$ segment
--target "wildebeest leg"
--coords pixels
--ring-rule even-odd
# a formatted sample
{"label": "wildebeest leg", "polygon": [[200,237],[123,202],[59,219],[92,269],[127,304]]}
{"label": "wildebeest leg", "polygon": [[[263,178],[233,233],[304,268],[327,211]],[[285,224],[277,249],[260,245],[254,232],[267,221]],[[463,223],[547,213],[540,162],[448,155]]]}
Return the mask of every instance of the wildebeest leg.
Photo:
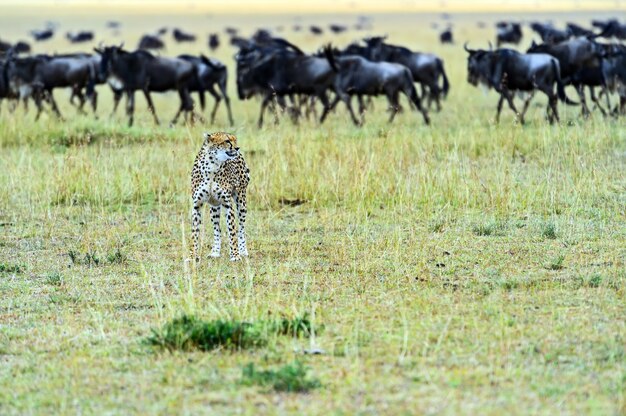
{"label": "wildebeest leg", "polygon": [[395,116],[399,110],[399,100],[398,91],[393,91],[395,92],[389,92],[386,94],[390,108],[391,113],[388,122],[391,123],[395,117]]}
{"label": "wildebeest leg", "polygon": [[520,115],[520,122],[523,126],[525,123],[525,115],[529,107],[531,101],[534,96],[535,92],[532,90],[529,94],[528,98],[524,101],[524,105],[522,111]]}
{"label": "wildebeest leg", "polygon": [[366,107],[362,95],[358,95],[357,98],[359,105],[359,114],[362,119],[366,111]]}
{"label": "wildebeest leg", "polygon": [[[519,113],[516,108],[513,102],[513,97],[510,91],[506,90],[508,91],[503,91],[501,95],[501,99],[502,101],[502,97],[506,98],[508,104],[510,108],[514,113],[516,117],[520,114]],[[500,122],[499,121],[499,117],[502,105],[501,101],[498,104],[498,115],[497,113],[496,123]]]}
{"label": "wildebeest leg", "polygon": [[327,115],[330,110],[330,103],[327,95],[325,91],[323,91],[317,95],[319,98],[323,106],[323,110],[322,114],[320,118],[320,124],[323,123]]}
{"label": "wildebeest leg", "polygon": [[549,116],[549,120],[550,124],[553,124],[556,119],[556,122],[560,122],[557,105],[557,96],[555,95],[548,95],[549,99],[549,103],[548,104],[549,108],[551,111],[551,115]]}
{"label": "wildebeest leg", "polygon": [[53,112],[55,113],[58,118],[62,120],[63,119],[56,102],[54,98],[52,90],[47,91],[47,92],[50,104],[51,104]]}
{"label": "wildebeest leg", "polygon": [[123,95],[123,91],[119,90],[113,90],[113,94],[114,94],[113,98],[114,100],[112,112],[111,111],[110,117],[112,118],[116,112],[120,101]]}
{"label": "wildebeest leg", "polygon": [[351,103],[352,96],[342,91],[341,93],[341,97],[342,101],[344,101],[352,119],[354,124],[358,126],[362,125],[364,121],[363,118],[360,123],[356,116],[355,116]]}
{"label": "wildebeest leg", "polygon": [[[217,93],[212,85],[206,90],[214,97],[215,101],[213,108],[211,112],[211,122],[213,125],[216,116],[217,110],[221,101],[221,96]],[[202,108],[204,109],[204,105]]]}
{"label": "wildebeest leg", "polygon": [[576,90],[580,98],[581,108],[581,112],[582,116],[586,118],[590,115],[590,111],[587,105],[586,100],[584,89],[584,85],[581,83],[577,85],[576,86]]}
{"label": "wildebeest leg", "polygon": [[412,84],[407,88],[406,88],[404,92],[411,103],[415,106],[416,110],[422,113],[423,118],[426,125],[430,125],[430,120],[427,111],[423,106],[421,101],[413,84]]}
{"label": "wildebeest leg", "polygon": [[200,104],[201,111],[204,112],[205,108],[205,103],[206,101],[204,91],[205,90],[201,89],[198,92],[198,96]]}
{"label": "wildebeest leg", "polygon": [[504,101],[504,94],[501,93],[500,96],[497,106],[497,110],[496,114],[495,123],[498,124],[500,119],[500,116],[502,108]]}
{"label": "wildebeest leg", "polygon": [[258,127],[261,128],[263,124],[263,118],[265,110],[269,103],[273,98],[273,94],[267,94],[263,99],[261,105],[260,113],[258,121]]}
{"label": "wildebeest leg", "polygon": [[606,117],[606,112],[602,106],[599,101],[599,99],[595,94],[595,90],[593,86],[589,86],[590,97],[592,101],[593,101],[595,106],[594,109],[596,107],[600,110],[602,115]]}
{"label": "wildebeest leg", "polygon": [[144,89],[143,92],[145,97],[148,104],[149,110],[153,116],[156,125],[159,125],[160,123],[157,116],[154,105],[151,98],[150,93],[148,89]]}
{"label": "wildebeest leg", "polygon": [[93,90],[90,94],[88,98],[90,102],[93,112],[97,119],[96,110],[97,112],[97,98],[98,94],[97,91]]}
{"label": "wildebeest leg", "polygon": [[[180,105],[178,110],[176,114],[170,124],[172,125],[172,126],[176,124],[179,117],[182,112],[185,111],[185,106],[186,108],[185,102],[185,98],[183,92],[183,90],[179,90]],[[186,119],[186,114],[185,117]]]}
{"label": "wildebeest leg", "polygon": [[219,88],[222,95],[224,99],[228,114],[229,122],[231,126],[234,124],[231,108],[230,99],[227,93],[226,78],[222,78],[218,83]]}
{"label": "wildebeest leg", "polygon": [[134,95],[134,91],[129,90],[127,93],[126,111],[129,118],[128,125],[130,128],[133,124],[134,118],[134,101],[135,97]]}

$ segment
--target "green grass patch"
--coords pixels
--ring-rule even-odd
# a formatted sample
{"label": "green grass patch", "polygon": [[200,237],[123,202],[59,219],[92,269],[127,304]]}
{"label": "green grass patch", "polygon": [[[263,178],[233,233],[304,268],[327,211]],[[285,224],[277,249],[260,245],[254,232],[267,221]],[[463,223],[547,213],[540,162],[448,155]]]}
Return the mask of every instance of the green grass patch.
{"label": "green grass patch", "polygon": [[290,392],[303,393],[321,387],[321,382],[316,378],[312,378],[308,376],[308,368],[303,365],[299,360],[282,366],[275,370],[273,369],[261,370],[257,369],[253,363],[249,363],[243,368],[242,375],[242,384],[247,385],[258,385],[266,387],[270,387],[274,390],[280,392]]}
{"label": "green grass patch", "polygon": [[207,351],[219,348],[238,349],[245,349],[261,347],[266,345],[272,336],[283,335],[295,337],[303,336],[307,337],[313,332],[313,325],[306,315],[292,319],[264,320],[259,320],[251,322],[218,320],[210,321],[203,321],[192,315],[184,315],[167,323],[160,329],[152,331],[152,335],[145,340],[148,345],[159,347],[170,350],[180,350],[187,351],[196,349],[203,351]]}
{"label": "green grass patch", "polygon": [[24,272],[26,268],[27,267],[23,264],[14,264],[0,263],[0,273],[15,274],[19,274]]}
{"label": "green grass patch", "polygon": [[475,235],[480,236],[502,236],[506,235],[507,224],[503,221],[493,219],[485,222],[475,223],[472,227],[472,231]]}

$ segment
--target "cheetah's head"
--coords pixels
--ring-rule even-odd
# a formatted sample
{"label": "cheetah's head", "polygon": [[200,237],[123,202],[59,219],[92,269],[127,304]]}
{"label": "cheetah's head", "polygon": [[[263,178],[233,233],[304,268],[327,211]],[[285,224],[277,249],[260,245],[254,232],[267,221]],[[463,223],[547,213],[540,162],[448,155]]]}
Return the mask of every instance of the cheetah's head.
{"label": "cheetah's head", "polygon": [[219,164],[235,158],[238,154],[239,149],[236,145],[237,139],[235,135],[223,132],[216,132],[214,133],[204,133],[204,140],[205,138],[204,146],[206,147],[209,158],[214,158]]}

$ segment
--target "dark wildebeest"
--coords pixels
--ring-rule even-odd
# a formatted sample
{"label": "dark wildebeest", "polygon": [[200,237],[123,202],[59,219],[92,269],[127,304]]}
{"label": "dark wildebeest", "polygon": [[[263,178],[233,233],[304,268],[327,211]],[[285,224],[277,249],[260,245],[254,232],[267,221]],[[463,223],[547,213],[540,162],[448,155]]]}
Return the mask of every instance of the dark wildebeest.
{"label": "dark wildebeest", "polygon": [[155,32],[156,34],[156,36],[162,36],[166,34],[168,30],[168,28],[166,27],[161,27]]}
{"label": "dark wildebeest", "polygon": [[[561,72],[561,76],[565,84],[572,84],[577,73],[580,74],[576,85],[577,91],[581,99],[583,116],[589,114],[589,110],[585,99],[583,79],[582,77],[587,78],[592,75],[595,67],[595,76],[602,77],[599,71],[601,64],[602,47],[595,42],[586,38],[577,38],[554,45],[546,44],[537,45],[533,42],[527,52],[531,54],[535,53],[548,54],[553,56],[559,61]],[[579,73],[584,70],[588,71],[585,75]],[[603,81],[600,79],[598,84],[602,85]]]}
{"label": "dark wildebeest", "polygon": [[318,26],[313,25],[309,27],[311,33],[315,35],[319,35],[323,34],[323,30],[322,28]]}
{"label": "dark wildebeest", "polygon": [[262,125],[265,108],[276,98],[281,108],[285,108],[284,97],[300,94],[316,97],[325,106],[319,122],[323,122],[330,109],[330,105],[326,91],[334,87],[335,73],[326,59],[313,56],[305,55],[300,49],[286,41],[275,37],[270,44],[261,46],[255,45],[250,48],[240,50],[237,56],[237,86],[240,99],[246,99],[258,93],[263,96],[258,124]]}
{"label": "dark wildebeest", "polygon": [[213,51],[217,49],[219,46],[220,45],[219,36],[217,33],[214,33],[209,35],[208,44],[209,48]]}
{"label": "dark wildebeest", "polygon": [[327,47],[325,51],[326,57],[331,67],[337,74],[335,78],[335,89],[337,96],[331,106],[333,108],[341,99],[345,104],[355,125],[362,125],[364,121],[364,106],[362,100],[359,99],[361,120],[357,119],[352,108],[351,101],[352,95],[365,96],[375,96],[383,94],[388,98],[391,114],[388,122],[392,122],[399,109],[399,93],[404,93],[417,110],[421,112],[425,123],[429,125],[430,121],[426,109],[423,108],[419,97],[414,86],[411,71],[405,66],[397,63],[387,62],[372,62],[360,56],[339,56],[335,57],[331,48]]}
{"label": "dark wildebeest", "polygon": [[557,44],[565,41],[570,38],[570,32],[556,29],[550,25],[537,22],[532,22],[530,26],[532,30],[539,34],[543,42],[547,44]]}
{"label": "dark wildebeest", "polygon": [[607,106],[610,112],[610,101],[608,92],[613,92],[618,94],[619,100],[619,106],[615,108],[614,113],[619,114],[625,114],[626,106],[626,50],[621,50],[606,55],[603,60],[602,65],[602,70],[606,91],[605,90]]}
{"label": "dark wildebeest", "polygon": [[55,88],[72,88],[72,94],[71,103],[74,96],[79,97],[80,103],[79,109],[81,113],[84,100],[83,90],[86,89],[86,94],[95,113],[96,107],[96,93],[94,88],[95,84],[96,70],[92,57],[86,54],[75,54],[71,55],[57,55],[53,56],[41,55],[34,57],[9,60],[8,73],[9,81],[13,90],[18,92],[21,100],[33,96],[38,109],[36,121],[42,112],[41,100],[45,99],[50,103],[55,114],[60,118],[62,118],[54,97],[53,92]]}
{"label": "dark wildebeest", "polygon": [[175,40],[180,43],[183,42],[195,42],[196,40],[196,36],[192,34],[183,32],[183,31],[177,28],[175,28],[172,33]]}
{"label": "dark wildebeest", "polygon": [[449,28],[440,33],[439,37],[440,39],[440,43],[445,44],[453,44],[453,33],[451,28]]}
{"label": "dark wildebeest", "polygon": [[[198,92],[201,110],[205,110],[205,96],[204,92],[207,91],[214,97],[215,103],[211,113],[211,123],[214,123],[217,110],[222,98],[224,99],[226,106],[229,120],[231,127],[234,123],[231,110],[230,101],[227,92],[227,68],[220,61],[206,57],[202,55],[198,57],[189,55],[180,55],[178,58],[191,62],[195,68],[195,74],[188,86],[190,92]],[[220,90],[219,94],[215,89],[216,84]]]}
{"label": "dark wildebeest", "polygon": [[592,24],[596,27],[601,27],[601,33],[597,36],[609,39],[612,38],[616,38],[620,40],[626,40],[626,25],[621,24],[617,19],[612,19],[605,22],[597,21],[593,21]]}
{"label": "dark wildebeest", "polygon": [[0,40],[0,53],[5,53],[11,49],[13,45],[11,43]]}
{"label": "dark wildebeest", "polygon": [[138,47],[140,49],[149,50],[147,49],[159,50],[164,48],[164,43],[158,36],[150,35],[146,34],[141,37]]}
{"label": "dark wildebeest", "polygon": [[[444,67],[443,60],[436,55],[428,53],[415,52],[403,47],[384,43],[385,37],[372,37],[364,40],[369,50],[366,58],[372,61],[378,62],[382,61],[401,64],[410,69],[414,82],[421,83],[423,91],[422,99],[428,98],[428,108],[430,108],[432,101],[436,101],[437,111],[441,110],[440,98],[445,98],[449,91],[450,85]],[[439,86],[440,78],[442,78],[442,85]]]}
{"label": "dark wildebeest", "polygon": [[143,92],[156,124],[160,124],[149,92],[178,91],[181,102],[180,108],[171,123],[175,124],[181,112],[185,112],[185,120],[190,113],[193,121],[193,103],[189,94],[188,85],[195,73],[193,64],[182,59],[161,57],[156,57],[144,50],[138,50],[134,52],[128,52],[117,46],[110,46],[103,48],[93,48],[97,53],[101,55],[100,70],[101,77],[106,78],[108,82],[116,85],[117,89],[121,89],[127,94],[127,113],[129,117],[129,126],[133,124],[134,112],[134,94],[138,89]]}
{"label": "dark wildebeest", "polygon": [[35,41],[42,41],[50,39],[54,34],[54,33],[53,29],[46,29],[44,30],[32,30],[30,33],[32,37],[33,37]]}
{"label": "dark wildebeest", "polygon": [[120,22],[116,21],[107,21],[106,23],[106,27],[109,28],[113,29],[117,29],[121,26]]}
{"label": "dark wildebeest", "polygon": [[503,44],[511,44],[518,45],[521,40],[523,36],[520,24],[511,22],[498,22],[496,25],[497,32],[496,35],[496,46],[499,47]]}
{"label": "dark wildebeest", "polygon": [[571,22],[567,22],[566,27],[567,31],[572,35],[570,36],[579,37],[590,37],[594,36],[594,32],[590,30],[586,29],[579,25]]}
{"label": "dark wildebeest", "polygon": [[346,31],[347,30],[347,26],[338,24],[330,24],[329,28],[333,33],[338,34]]}
{"label": "dark wildebeest", "polygon": [[93,32],[89,31],[80,31],[76,33],[67,32],[66,37],[71,43],[79,43],[93,41],[94,37],[94,36]]}
{"label": "dark wildebeest", "polygon": [[236,28],[231,27],[227,27],[224,29],[225,33],[226,33],[231,36],[236,36],[238,33],[238,29]]}
{"label": "dark wildebeest", "polygon": [[[468,60],[468,82],[475,86],[480,83],[496,90],[500,94],[495,121],[498,122],[504,100],[506,99],[509,106],[520,119],[520,123],[524,125],[524,117],[535,91],[538,90],[544,93],[548,98],[547,116],[550,122],[559,121],[557,105],[557,98],[570,105],[576,105],[565,94],[563,82],[561,81],[559,64],[558,60],[547,54],[523,54],[510,49],[499,49],[494,51],[476,50],[469,50],[465,44],[465,50],[469,53]],[[513,96],[515,92],[526,92],[530,93],[524,104],[522,112],[518,112],[513,102]],[[557,93],[553,92],[555,82]]]}
{"label": "dark wildebeest", "polygon": [[18,54],[21,53],[26,53],[26,54],[31,52],[31,45],[24,41],[18,41],[13,47],[14,51]]}

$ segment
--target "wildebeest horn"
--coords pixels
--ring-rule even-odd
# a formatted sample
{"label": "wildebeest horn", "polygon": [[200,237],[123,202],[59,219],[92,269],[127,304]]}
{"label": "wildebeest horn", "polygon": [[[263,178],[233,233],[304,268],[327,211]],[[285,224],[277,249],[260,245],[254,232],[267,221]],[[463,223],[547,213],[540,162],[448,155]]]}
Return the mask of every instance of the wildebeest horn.
{"label": "wildebeest horn", "polygon": [[489,46],[489,50],[491,51],[493,50],[493,46],[491,42],[491,41],[488,42]]}
{"label": "wildebeest horn", "polygon": [[124,44],[124,42],[121,42],[118,48],[121,49],[123,48]]}
{"label": "wildebeest horn", "polygon": [[469,49],[467,46],[468,44],[468,42],[465,42],[464,46],[464,50],[469,53],[471,54],[476,52],[476,50]]}

